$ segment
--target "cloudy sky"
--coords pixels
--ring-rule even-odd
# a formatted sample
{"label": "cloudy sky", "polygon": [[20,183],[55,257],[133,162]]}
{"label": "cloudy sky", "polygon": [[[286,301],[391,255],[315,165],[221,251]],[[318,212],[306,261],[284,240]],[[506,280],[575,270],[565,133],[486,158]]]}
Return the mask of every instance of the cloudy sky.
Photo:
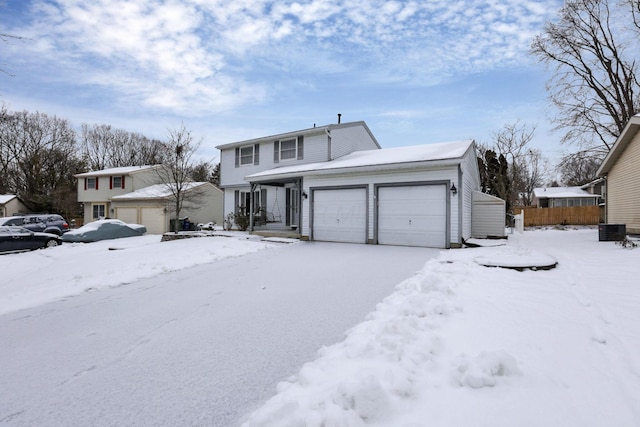
{"label": "cloudy sky", "polygon": [[506,123],[518,121],[538,126],[534,144],[551,157],[568,148],[558,146],[559,134],[551,133],[545,84],[549,72],[527,53],[533,36],[541,30],[546,20],[555,19],[562,0],[419,0],[399,1],[367,0],[6,0],[0,10],[0,32],[24,37],[0,45],[0,65],[9,75],[0,73],[0,100],[11,110],[39,111],[69,119],[76,127],[83,123],[107,124],[160,139],[182,123],[203,141],[203,154],[216,158],[215,145],[337,122],[337,113],[342,113],[342,122],[365,120],[384,148],[473,138],[484,143]]}

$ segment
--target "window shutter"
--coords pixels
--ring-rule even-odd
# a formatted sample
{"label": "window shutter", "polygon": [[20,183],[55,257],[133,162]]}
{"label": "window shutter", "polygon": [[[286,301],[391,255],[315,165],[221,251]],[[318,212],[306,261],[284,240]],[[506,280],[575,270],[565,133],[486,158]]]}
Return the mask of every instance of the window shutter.
{"label": "window shutter", "polygon": [[98,190],[99,181],[99,177],[96,176],[95,181],[95,190]]}
{"label": "window shutter", "polygon": [[255,144],[254,147],[254,165],[258,165],[259,163],[259,144]]}
{"label": "window shutter", "polygon": [[234,193],[234,214],[238,215],[239,203],[239,190],[235,190]]}
{"label": "window shutter", "polygon": [[280,141],[276,140],[278,141],[274,141],[274,160],[273,158],[274,163],[278,163],[279,161],[279,159]]}
{"label": "window shutter", "polygon": [[124,174],[121,178],[121,188],[124,189],[125,187],[125,178]]}
{"label": "window shutter", "polygon": [[84,180],[84,190],[86,191],[88,187],[87,182],[88,178],[85,177]]}
{"label": "window shutter", "polygon": [[235,167],[239,167],[240,147],[236,147],[235,150]]}
{"label": "window shutter", "polygon": [[299,135],[297,140],[298,146],[297,154],[297,158],[298,160],[302,160],[304,157],[304,137],[301,135]]}
{"label": "window shutter", "polygon": [[110,190],[113,189],[113,176],[110,176],[109,179],[110,183],[109,188]]}

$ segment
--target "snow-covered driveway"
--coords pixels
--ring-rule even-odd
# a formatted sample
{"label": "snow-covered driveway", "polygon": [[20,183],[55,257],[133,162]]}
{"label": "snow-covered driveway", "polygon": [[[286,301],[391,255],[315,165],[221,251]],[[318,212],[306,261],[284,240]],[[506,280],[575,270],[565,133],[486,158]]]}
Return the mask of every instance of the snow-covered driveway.
{"label": "snow-covered driveway", "polygon": [[[276,383],[297,372],[303,363],[314,358],[319,347],[343,340],[344,331],[360,322],[397,284],[421,268],[425,262],[440,252],[432,249],[320,243],[301,243],[271,247],[247,254],[135,281],[128,285],[102,289],[42,305],[0,315],[0,424],[16,426],[89,425],[195,425],[234,426],[246,413],[274,394]],[[72,269],[86,270],[86,263],[94,262],[96,268],[109,263],[109,276],[119,275],[118,264],[126,271],[132,258],[140,267],[148,263],[143,252],[104,250],[103,259],[81,259],[74,247],[59,248],[69,252],[67,266],[61,257],[51,264],[49,271],[59,271],[55,274],[40,272],[39,280],[46,285],[63,286],[56,277],[83,282]],[[20,274],[9,275],[10,266],[30,257],[50,255],[51,251],[1,257],[7,276],[20,280]],[[189,255],[186,244],[173,254],[176,260]]]}

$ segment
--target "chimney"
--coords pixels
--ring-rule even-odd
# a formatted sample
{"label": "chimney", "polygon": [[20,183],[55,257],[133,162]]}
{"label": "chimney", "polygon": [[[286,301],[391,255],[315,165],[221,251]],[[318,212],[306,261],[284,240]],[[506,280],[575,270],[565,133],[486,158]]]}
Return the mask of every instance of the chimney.
{"label": "chimney", "polygon": [[342,123],[341,122],[341,115],[343,114],[339,113],[337,114],[338,118],[338,124]]}

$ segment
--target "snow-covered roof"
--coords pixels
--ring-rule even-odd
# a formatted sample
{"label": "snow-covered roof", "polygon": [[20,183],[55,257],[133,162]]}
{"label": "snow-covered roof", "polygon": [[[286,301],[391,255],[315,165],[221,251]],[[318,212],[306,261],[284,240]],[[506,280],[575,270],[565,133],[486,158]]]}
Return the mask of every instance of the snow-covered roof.
{"label": "snow-covered roof", "polygon": [[261,172],[247,176],[246,179],[251,179],[281,175],[299,174],[305,172],[311,172],[334,171],[344,169],[375,167],[386,165],[397,165],[409,166],[413,164],[424,162],[453,160],[458,162],[473,144],[473,140],[462,140],[464,141],[449,142],[372,150],[357,151],[331,161],[290,166],[280,167]]}
{"label": "snow-covered roof", "polygon": [[[112,200],[116,201],[123,200],[159,199],[170,197],[173,193],[167,184],[162,183],[153,185],[128,193],[112,197]],[[193,189],[202,185],[209,184],[206,182],[186,182],[184,185],[183,191],[188,191]]]}
{"label": "snow-covered roof", "polygon": [[554,187],[534,188],[534,196],[539,199],[546,198],[590,198],[599,197],[599,195],[590,193],[580,187],[576,186],[570,187]]}
{"label": "snow-covered roof", "polygon": [[76,174],[75,177],[83,177],[113,175],[127,175],[138,172],[152,169],[157,167],[161,165],[145,165],[141,166],[137,166],[119,167],[106,169],[98,171],[86,172],[87,173]]}
{"label": "snow-covered roof", "polygon": [[17,197],[14,195],[0,195],[0,204],[5,204]]}

